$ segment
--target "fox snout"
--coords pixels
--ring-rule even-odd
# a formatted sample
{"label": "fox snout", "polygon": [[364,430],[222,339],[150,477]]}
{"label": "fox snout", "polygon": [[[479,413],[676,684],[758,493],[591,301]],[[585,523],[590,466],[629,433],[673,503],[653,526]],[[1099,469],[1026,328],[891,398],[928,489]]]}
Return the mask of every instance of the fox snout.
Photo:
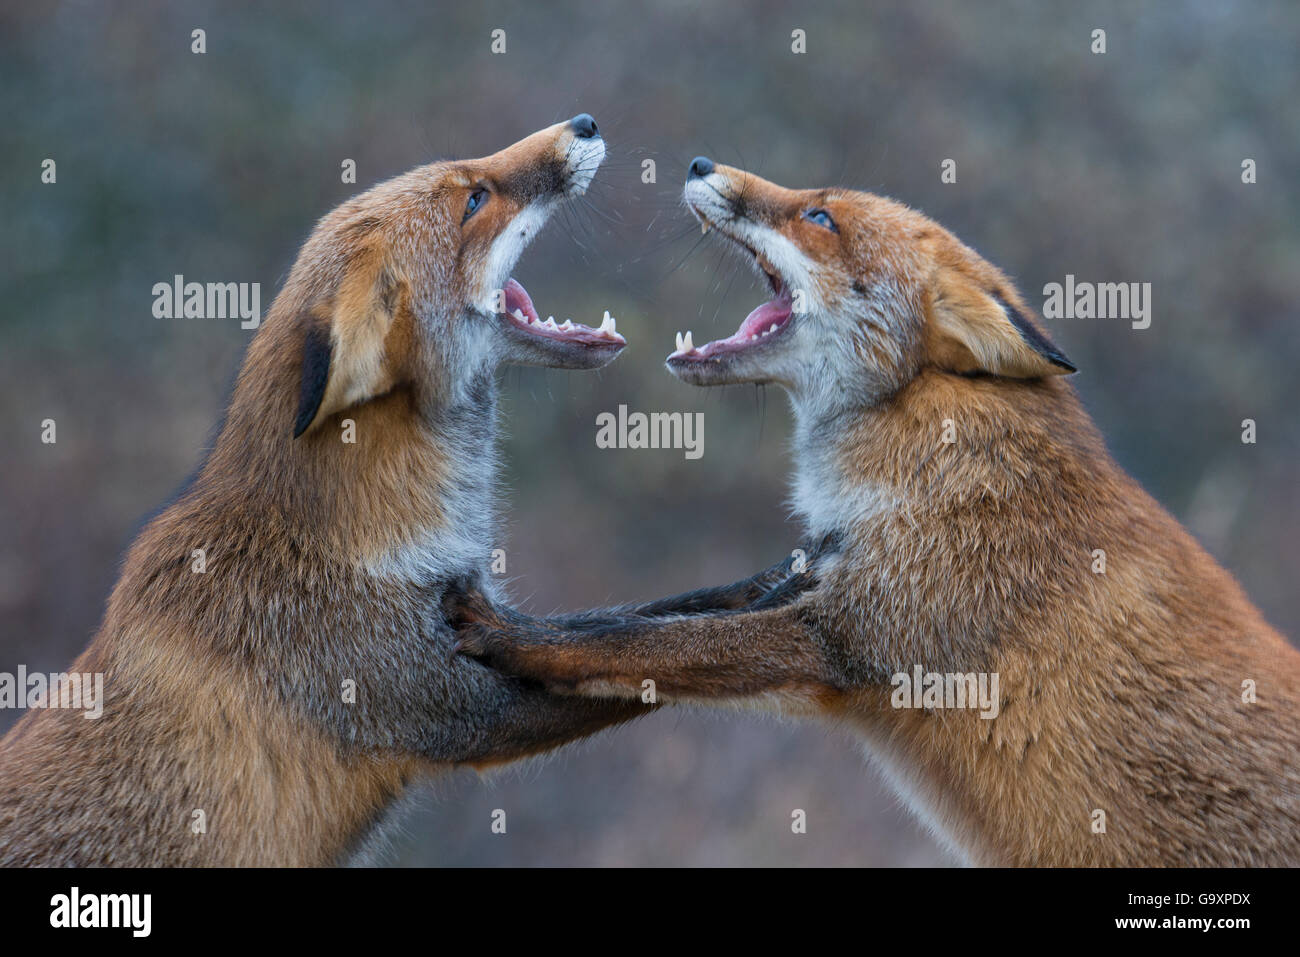
{"label": "fox snout", "polygon": [[472,312],[480,319],[494,318],[497,331],[495,351],[499,361],[576,369],[596,368],[610,362],[626,344],[607,312],[598,328],[567,321],[557,324],[553,316],[544,320],[522,283],[510,275],[516,261],[561,201],[586,194],[605,155],[605,144],[594,119],[587,113],[574,118],[541,131],[484,161],[475,183],[497,182],[500,202],[483,212],[477,243],[466,260],[470,277]]}
{"label": "fox snout", "polygon": [[825,312],[838,277],[827,243],[817,232],[824,227],[810,216],[822,206],[820,191],[789,190],[740,169],[717,164],[702,155],[691,162],[683,194],[684,202],[700,222],[703,231],[721,237],[751,266],[772,296],[748,314],[735,334],[696,348],[691,332],[679,337],[677,350],[667,359],[670,370],[684,380],[701,385],[754,381],[774,381],[796,389],[799,369],[794,357],[802,349],[813,349],[816,337],[805,328],[814,316]]}
{"label": "fox snout", "polygon": [[1045,334],[1014,287],[1002,273],[937,223],[896,201],[865,192],[836,188],[788,189],[744,171],[699,156],[690,164],[682,198],[706,232],[720,237],[755,270],[772,297],[749,313],[733,336],[696,346],[691,333],[678,336],[677,349],[666,360],[671,372],[694,385],[776,381],[798,398],[841,396],[848,400],[869,403],[897,391],[927,367],[961,375],[981,374],[1026,380],[1075,371],[1073,365]]}

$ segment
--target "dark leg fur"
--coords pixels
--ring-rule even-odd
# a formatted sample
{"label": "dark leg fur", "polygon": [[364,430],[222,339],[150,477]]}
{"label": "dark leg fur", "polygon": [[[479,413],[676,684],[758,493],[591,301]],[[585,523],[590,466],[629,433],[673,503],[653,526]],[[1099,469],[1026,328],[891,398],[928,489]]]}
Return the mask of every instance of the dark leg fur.
{"label": "dark leg fur", "polygon": [[[734,586],[624,609],[605,609],[568,617],[534,618],[510,609],[494,607],[481,593],[452,590],[444,606],[449,621],[459,630],[460,651],[503,671],[538,680],[557,690],[581,691],[586,688],[597,694],[639,694],[648,678],[663,693],[693,697],[742,697],[773,691],[832,693],[839,687],[805,607],[793,602],[815,583],[813,564],[793,575],[787,561]],[[702,594],[734,603],[740,595],[758,595],[740,609],[726,604],[700,613]],[[812,560],[835,546],[828,540],[809,553]]]}

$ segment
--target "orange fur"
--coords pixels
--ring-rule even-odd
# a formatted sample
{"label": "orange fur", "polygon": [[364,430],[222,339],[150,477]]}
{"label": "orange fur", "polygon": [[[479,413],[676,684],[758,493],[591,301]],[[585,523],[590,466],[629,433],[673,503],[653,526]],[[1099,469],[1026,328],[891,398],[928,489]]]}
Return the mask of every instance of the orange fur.
{"label": "orange fur", "polygon": [[[638,707],[561,700],[465,661],[448,661],[452,640],[437,604],[447,579],[486,574],[494,524],[495,368],[508,360],[591,368],[614,357],[614,344],[588,349],[531,338],[486,304],[549,211],[589,181],[603,152],[593,124],[581,130],[576,120],[540,131],[490,158],[423,166],[349,200],[320,220],[249,348],[218,440],[192,485],[144,529],[129,551],[100,628],[74,669],[104,674],[103,717],[89,721],[81,711],[33,710],[0,743],[0,862],[13,865],[317,865],[349,859],[411,779],[458,763],[490,764],[538,753],[642,712]],[[466,198],[477,189],[485,199],[473,216]]]}
{"label": "orange fur", "polygon": [[[788,605],[654,621],[595,613],[547,623],[468,604],[460,614],[463,649],[491,664],[574,693],[635,696],[648,679],[666,699],[760,703],[846,726],[859,736],[918,813],[971,862],[993,865],[1300,865],[1300,653],[1264,621],[1234,580],[1113,459],[1063,374],[1074,370],[1003,274],[939,225],[890,199],[841,189],[788,190],[741,171],[697,160],[685,197],[697,216],[737,247],[778,293],[807,307],[745,345],[681,350],[669,358],[673,374],[698,385],[775,381],[787,386],[796,415],[794,503],[813,537],[835,536],[841,547],[815,561],[816,585]],[[1000,711],[989,720],[976,710],[895,707],[893,678],[918,666],[926,672],[999,675]],[[1096,549],[1106,552],[1105,574],[1094,571]]]}

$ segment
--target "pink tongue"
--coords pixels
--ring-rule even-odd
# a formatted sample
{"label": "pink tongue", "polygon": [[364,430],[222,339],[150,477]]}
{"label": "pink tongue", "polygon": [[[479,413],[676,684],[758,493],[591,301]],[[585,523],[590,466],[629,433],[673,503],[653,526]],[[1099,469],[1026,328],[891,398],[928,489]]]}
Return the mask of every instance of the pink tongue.
{"label": "pink tongue", "polygon": [[521,284],[511,277],[504,288],[505,300],[505,312],[512,314],[518,308],[526,317],[534,320],[539,318],[536,312],[530,296]]}
{"label": "pink tongue", "polygon": [[753,310],[746,318],[737,332],[730,338],[735,341],[747,341],[754,335],[760,335],[774,324],[779,326],[789,318],[792,310],[790,301],[783,298],[764,303]]}

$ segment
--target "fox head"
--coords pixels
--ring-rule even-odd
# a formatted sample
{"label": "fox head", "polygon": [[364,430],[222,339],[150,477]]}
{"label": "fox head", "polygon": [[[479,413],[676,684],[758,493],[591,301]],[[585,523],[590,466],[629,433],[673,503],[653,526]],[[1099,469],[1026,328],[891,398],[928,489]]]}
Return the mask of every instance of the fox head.
{"label": "fox head", "polygon": [[720,234],[750,262],[770,287],[774,298],[752,311],[733,336],[696,348],[687,335],[667,361],[671,371],[685,381],[700,385],[745,382],[777,382],[798,398],[833,390],[845,401],[874,402],[897,391],[927,367],[958,374],[1030,379],[1074,372],[1075,368],[1045,335],[1011,282],[996,268],[931,219],[886,197],[844,189],[786,189],[752,174],[698,157],[690,166],[683,200],[706,230]]}
{"label": "fox head", "polygon": [[493,155],[477,160],[439,162],[417,168],[365,191],[323,217],[304,246],[250,356],[260,351],[297,352],[300,383],[290,418],[275,425],[294,437],[305,437],[332,416],[397,390],[410,390],[418,407],[444,402],[500,362],[583,369],[605,365],[626,343],[613,329],[542,321],[524,287],[510,275],[519,257],[560,203],[587,190],[606,152],[593,118],[585,114],[539,131]]}
{"label": "fox head", "polygon": [[510,276],[522,252],[558,206],[587,189],[606,154],[593,118],[584,114],[536,133],[490,157],[425,165],[367,190],[324,216],[310,235],[246,354],[222,427],[188,495],[222,497],[208,512],[243,508],[258,523],[273,514],[327,543],[331,554],[370,561],[433,535],[434,528],[455,530],[467,547],[490,534],[491,513],[486,496],[495,465],[495,368],[506,362],[590,370],[610,362],[626,345],[609,320],[600,328],[541,320],[524,287]]}

